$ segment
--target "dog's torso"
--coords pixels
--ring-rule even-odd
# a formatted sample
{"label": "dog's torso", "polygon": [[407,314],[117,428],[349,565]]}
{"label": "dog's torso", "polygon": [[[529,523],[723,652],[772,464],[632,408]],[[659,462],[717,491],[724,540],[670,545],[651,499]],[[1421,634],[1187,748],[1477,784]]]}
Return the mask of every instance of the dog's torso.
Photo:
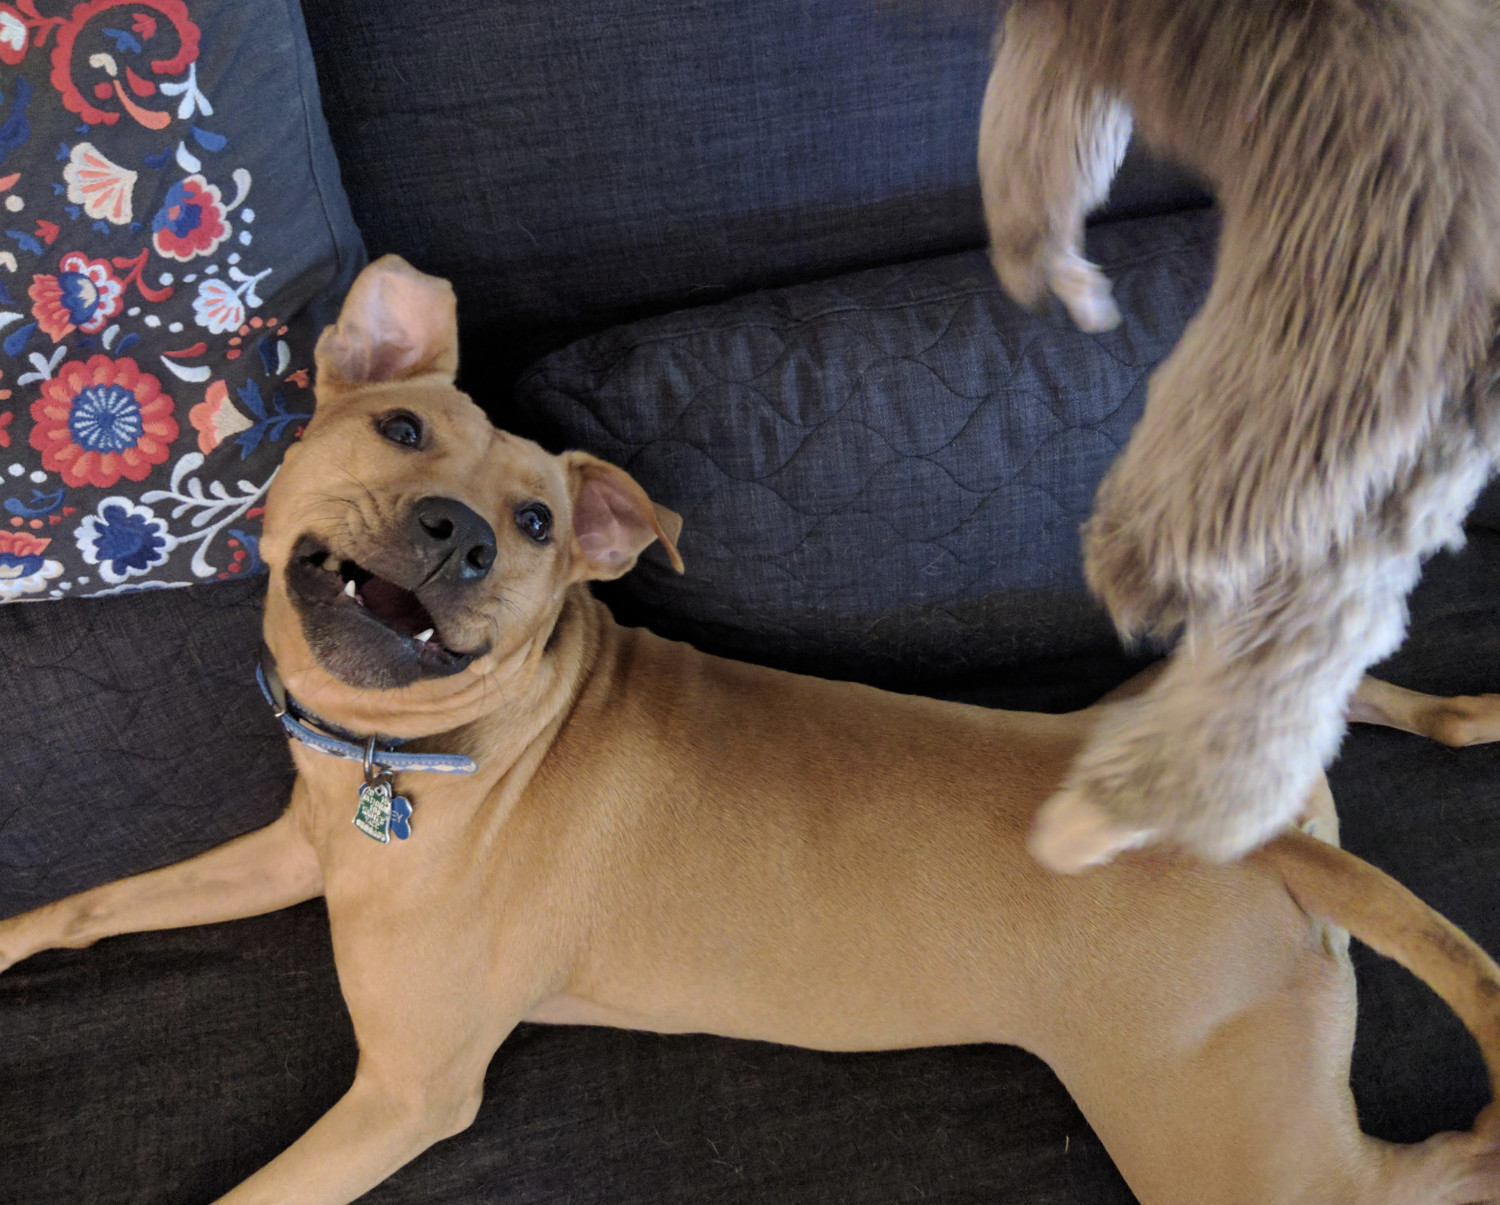
{"label": "dog's torso", "polygon": [[[333,930],[377,922],[381,942],[421,944],[430,928],[473,963],[448,974],[515,976],[522,948],[535,981],[529,1019],[738,1036],[841,1051],[1003,1040],[1048,1055],[1060,1039],[1058,1009],[1065,1001],[1080,1034],[1130,1013],[1162,1035],[1187,1022],[1186,1043],[1265,992],[1265,951],[1318,953],[1313,928],[1272,875],[1252,865],[1214,866],[1156,853],[1078,880],[1048,875],[1024,850],[1025,828],[1088,731],[1090,716],[991,711],[727,662],[640,630],[619,628],[581,591],[564,613],[559,641],[581,688],[559,683],[555,697],[570,701],[506,772],[467,781],[408,776],[398,783],[416,802],[413,840],[382,848],[351,826],[359,768],[300,751],[297,805],[321,858]],[[1196,949],[1245,948],[1243,991],[1225,974],[1196,985],[1173,974]],[[444,748],[479,753],[506,739],[480,720]]]}

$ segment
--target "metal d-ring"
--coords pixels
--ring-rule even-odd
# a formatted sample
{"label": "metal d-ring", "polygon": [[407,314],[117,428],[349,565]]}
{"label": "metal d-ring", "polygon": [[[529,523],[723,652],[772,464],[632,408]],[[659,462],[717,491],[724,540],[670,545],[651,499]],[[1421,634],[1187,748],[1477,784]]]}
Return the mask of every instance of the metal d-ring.
{"label": "metal d-ring", "polygon": [[373,735],[368,738],[364,751],[363,764],[364,779],[368,783],[373,782],[375,777],[373,760],[376,744],[376,739]]}

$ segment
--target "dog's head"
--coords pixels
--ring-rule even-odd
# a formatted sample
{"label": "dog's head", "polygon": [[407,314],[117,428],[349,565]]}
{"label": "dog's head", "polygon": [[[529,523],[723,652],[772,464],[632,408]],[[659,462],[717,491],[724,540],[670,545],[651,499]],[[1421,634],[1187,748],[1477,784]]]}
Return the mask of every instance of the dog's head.
{"label": "dog's head", "polygon": [[312,690],[327,705],[330,691],[405,691],[436,698],[451,695],[462,676],[482,674],[551,632],[567,589],[576,582],[616,578],[626,572],[651,542],[660,538],[677,570],[679,517],[653,503],[628,473],[582,452],[550,455],[533,443],[497,430],[456,385],[457,335],[454,294],[447,282],[421,274],[397,257],[388,256],[368,266],[355,282],[336,324],[324,332],[317,347],[317,407],[301,441],[291,448],[268,496],[261,550],[271,572],[266,638],[278,660],[305,679],[314,667],[329,679]]}

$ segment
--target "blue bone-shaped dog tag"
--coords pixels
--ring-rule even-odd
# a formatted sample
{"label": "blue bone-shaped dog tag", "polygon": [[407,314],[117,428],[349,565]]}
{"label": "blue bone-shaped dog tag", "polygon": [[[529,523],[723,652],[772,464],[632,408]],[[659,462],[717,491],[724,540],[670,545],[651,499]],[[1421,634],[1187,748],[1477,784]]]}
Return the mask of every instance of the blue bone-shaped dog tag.
{"label": "blue bone-shaped dog tag", "polygon": [[399,840],[405,840],[409,838],[411,833],[410,820],[412,810],[411,805],[405,797],[397,796],[391,800],[389,828],[390,833]]}

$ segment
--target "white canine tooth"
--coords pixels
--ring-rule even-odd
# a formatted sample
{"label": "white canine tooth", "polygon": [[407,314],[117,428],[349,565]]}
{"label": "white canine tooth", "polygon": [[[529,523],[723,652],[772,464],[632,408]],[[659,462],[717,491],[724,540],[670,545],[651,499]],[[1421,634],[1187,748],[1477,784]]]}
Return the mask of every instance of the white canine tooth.
{"label": "white canine tooth", "polygon": [[356,582],[352,579],[348,580],[344,589],[344,594],[351,599],[357,598],[357,589]]}
{"label": "white canine tooth", "polygon": [[414,638],[419,644],[426,644],[432,638],[435,633],[435,629],[430,628],[416,635]]}

